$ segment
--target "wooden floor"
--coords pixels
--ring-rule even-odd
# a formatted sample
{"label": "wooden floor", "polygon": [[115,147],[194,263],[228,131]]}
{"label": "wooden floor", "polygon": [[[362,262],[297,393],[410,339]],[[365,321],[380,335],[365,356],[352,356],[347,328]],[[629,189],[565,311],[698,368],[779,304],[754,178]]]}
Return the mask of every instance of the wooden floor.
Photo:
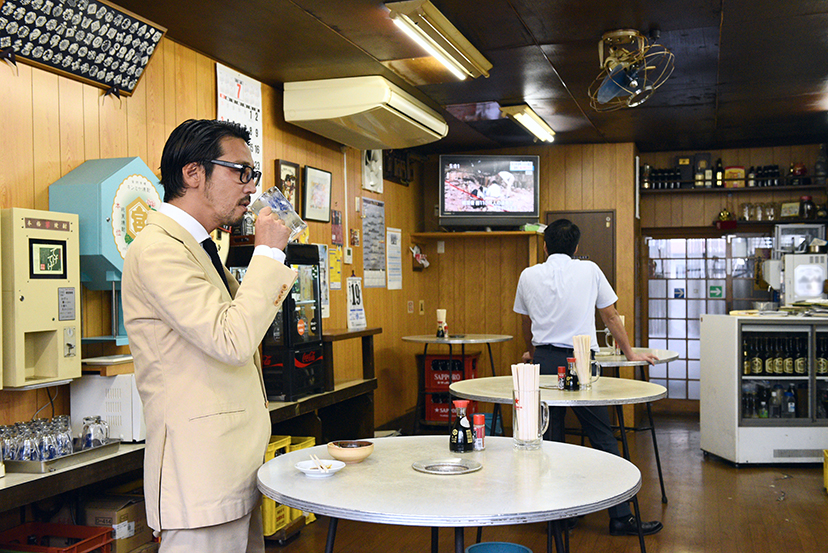
{"label": "wooden floor", "polygon": [[[642,470],[643,484],[638,497],[645,520],[662,520],[665,527],[659,534],[645,538],[647,552],[691,553],[696,552],[804,553],[828,551],[828,496],[823,488],[823,465],[744,465],[738,467],[713,456],[704,456],[699,447],[698,415],[658,415],[655,419],[668,503],[662,504],[650,433],[630,434],[632,461]],[[365,523],[340,520],[334,552],[430,552],[430,529]],[[639,552],[638,537],[611,537],[608,532],[608,515],[604,511],[585,516],[570,536],[571,552]],[[519,543],[538,553],[546,551],[546,524],[485,527],[482,540]],[[329,519],[320,517],[284,545],[267,542],[267,553],[323,553]],[[453,529],[440,529],[440,552],[454,551]],[[466,529],[466,546],[474,543],[476,529]]]}

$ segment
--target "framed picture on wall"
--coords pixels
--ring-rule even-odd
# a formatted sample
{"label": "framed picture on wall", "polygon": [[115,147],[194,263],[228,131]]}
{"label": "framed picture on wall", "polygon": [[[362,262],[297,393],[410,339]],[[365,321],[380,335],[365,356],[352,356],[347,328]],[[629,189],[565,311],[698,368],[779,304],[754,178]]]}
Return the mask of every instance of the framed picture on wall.
{"label": "framed picture on wall", "polygon": [[330,222],[331,193],[332,183],[332,175],[330,172],[308,166],[304,166],[303,184],[303,192],[302,211],[304,220],[309,220],[323,222]]}
{"label": "framed picture on wall", "polygon": [[297,203],[299,196],[299,165],[294,163],[283,160],[276,160],[276,175],[278,175],[278,186],[285,197],[291,204],[298,213],[299,208]]}

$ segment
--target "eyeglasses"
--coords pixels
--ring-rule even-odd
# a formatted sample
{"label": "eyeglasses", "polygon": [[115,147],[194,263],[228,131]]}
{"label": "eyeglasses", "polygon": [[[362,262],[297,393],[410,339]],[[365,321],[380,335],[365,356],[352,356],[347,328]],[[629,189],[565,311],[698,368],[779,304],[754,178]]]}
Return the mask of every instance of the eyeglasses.
{"label": "eyeglasses", "polygon": [[239,171],[239,179],[242,184],[246,184],[253,180],[255,180],[254,184],[258,186],[262,173],[254,169],[250,166],[245,164],[240,164],[222,160],[210,160],[210,163],[233,169]]}

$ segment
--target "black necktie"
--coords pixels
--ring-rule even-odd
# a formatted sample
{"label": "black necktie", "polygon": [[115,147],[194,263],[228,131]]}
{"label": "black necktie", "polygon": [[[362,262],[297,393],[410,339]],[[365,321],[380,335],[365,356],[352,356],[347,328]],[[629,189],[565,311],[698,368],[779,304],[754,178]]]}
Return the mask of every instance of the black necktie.
{"label": "black necktie", "polygon": [[213,265],[224,283],[229,293],[230,290],[225,274],[224,267],[218,255],[217,247],[211,238],[206,238],[201,244],[210,257]]}

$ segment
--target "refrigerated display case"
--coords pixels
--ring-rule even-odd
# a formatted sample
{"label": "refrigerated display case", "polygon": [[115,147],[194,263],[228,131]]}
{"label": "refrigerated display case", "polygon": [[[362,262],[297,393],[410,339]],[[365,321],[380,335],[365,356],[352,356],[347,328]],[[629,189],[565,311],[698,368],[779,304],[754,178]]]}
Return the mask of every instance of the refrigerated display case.
{"label": "refrigerated display case", "polygon": [[739,317],[724,315],[702,315],[701,320],[701,382],[700,427],[701,448],[705,454],[711,453],[735,463],[822,463],[823,450],[828,449],[828,319],[793,316],[767,316]]}
{"label": "refrigerated display case", "polygon": [[[262,360],[263,374],[268,400],[293,401],[307,395],[324,391],[324,371],[322,337],[322,310],[321,305],[319,248],[315,245],[291,243],[287,247],[285,264],[297,271],[298,277],[292,289],[264,337],[262,344]],[[243,278],[245,269],[249,263],[252,247],[243,245],[232,248],[227,263],[229,269],[239,278]]]}

